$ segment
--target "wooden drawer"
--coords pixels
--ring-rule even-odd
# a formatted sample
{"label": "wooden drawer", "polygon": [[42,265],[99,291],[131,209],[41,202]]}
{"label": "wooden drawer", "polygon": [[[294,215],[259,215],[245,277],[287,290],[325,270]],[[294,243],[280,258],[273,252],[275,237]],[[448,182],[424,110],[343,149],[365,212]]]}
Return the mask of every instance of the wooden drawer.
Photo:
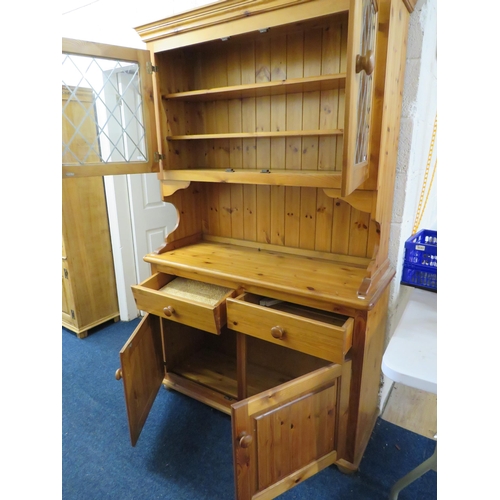
{"label": "wooden drawer", "polygon": [[286,302],[282,302],[269,306],[260,305],[261,297],[249,293],[245,293],[235,298],[228,298],[227,303],[227,325],[230,329],[330,361],[337,363],[342,363],[352,344],[352,336],[354,320],[348,317]]}
{"label": "wooden drawer", "polygon": [[161,317],[219,335],[222,327],[226,325],[226,297],[235,297],[236,291],[231,289],[162,273],[156,273],[139,285],[131,286],[138,309],[154,314]]}

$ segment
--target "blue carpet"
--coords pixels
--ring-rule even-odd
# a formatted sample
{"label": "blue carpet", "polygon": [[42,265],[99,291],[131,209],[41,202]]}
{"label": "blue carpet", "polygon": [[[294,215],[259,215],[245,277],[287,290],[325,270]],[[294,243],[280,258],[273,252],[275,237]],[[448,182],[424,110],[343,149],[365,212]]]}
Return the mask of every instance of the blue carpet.
{"label": "blue carpet", "polygon": [[[230,417],[181,394],[161,388],[136,447],[130,446],[122,382],[114,379],[115,370],[120,366],[119,351],[138,323],[137,319],[130,322],[108,323],[94,329],[86,339],[79,339],[70,331],[62,329],[62,491],[64,500],[134,500],[138,499],[193,500],[233,500],[234,492]],[[393,483],[431,455],[435,445],[433,441],[379,419],[358,471],[351,475],[342,474],[336,467],[329,467],[281,496],[279,500],[386,500]],[[399,500],[429,500],[437,498],[437,473],[431,470],[400,493]]]}

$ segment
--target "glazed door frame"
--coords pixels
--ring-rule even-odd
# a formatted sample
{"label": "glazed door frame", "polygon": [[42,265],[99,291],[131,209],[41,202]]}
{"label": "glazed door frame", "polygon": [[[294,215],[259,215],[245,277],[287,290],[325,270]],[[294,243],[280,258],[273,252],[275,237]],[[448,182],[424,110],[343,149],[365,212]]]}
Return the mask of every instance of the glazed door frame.
{"label": "glazed door frame", "polygon": [[[343,157],[342,186],[341,191],[343,197],[347,196],[360,186],[369,177],[371,120],[374,94],[375,43],[376,38],[378,6],[376,0],[351,0],[349,15],[348,40],[347,75],[345,106],[344,148]],[[360,151],[366,152],[359,159]]]}
{"label": "glazed door frame", "polygon": [[[149,69],[151,65],[149,51],[72,39],[62,38],[62,54],[84,56],[123,62],[137,63],[139,70],[139,87],[142,98],[142,122],[145,132],[145,150],[147,157],[144,161],[114,162],[90,162],[82,164],[62,164],[62,179],[69,177],[82,177],[157,172],[159,167],[158,160],[155,156],[157,149],[157,142],[156,115],[154,99],[153,78],[153,72]],[[79,124],[74,124],[77,129]]]}

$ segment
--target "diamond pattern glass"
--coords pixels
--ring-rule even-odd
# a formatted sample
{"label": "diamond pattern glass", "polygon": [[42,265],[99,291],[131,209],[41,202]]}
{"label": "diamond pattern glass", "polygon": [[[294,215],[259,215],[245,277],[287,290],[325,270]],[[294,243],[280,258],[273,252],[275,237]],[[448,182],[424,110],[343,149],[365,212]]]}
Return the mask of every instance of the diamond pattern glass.
{"label": "diamond pattern glass", "polygon": [[[368,142],[370,122],[372,96],[373,74],[368,75],[365,71],[361,71],[359,85],[357,127],[356,144],[355,165],[367,161],[368,149]],[[362,17],[362,26],[360,44],[360,54],[374,53],[376,20],[376,11],[372,0],[363,0],[362,5],[363,14]]]}
{"label": "diamond pattern glass", "polygon": [[139,67],[137,63],[63,53],[62,58],[62,163],[66,165],[78,165],[112,163],[116,162],[127,163],[147,161],[146,134],[143,118],[143,104],[140,90]]}

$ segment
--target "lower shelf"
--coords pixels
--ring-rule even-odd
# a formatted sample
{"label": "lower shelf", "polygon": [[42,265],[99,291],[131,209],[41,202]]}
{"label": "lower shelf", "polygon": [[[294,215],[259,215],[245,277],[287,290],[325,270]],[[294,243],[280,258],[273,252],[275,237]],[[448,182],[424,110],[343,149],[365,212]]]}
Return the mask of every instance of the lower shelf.
{"label": "lower shelf", "polygon": [[168,170],[164,170],[160,175],[160,179],[168,185],[168,181],[227,183],[261,185],[275,185],[337,189],[341,187],[342,177],[341,171],[293,170],[285,170],[262,168],[264,169],[234,169],[230,168],[224,169],[200,168],[202,169]]}
{"label": "lower shelf", "polygon": [[[231,414],[231,405],[240,400],[265,392],[317,369],[329,365],[327,361],[282,347],[273,345],[248,336],[247,342],[249,351],[249,357],[246,364],[246,391],[238,386],[238,368],[236,356],[206,345],[190,354],[181,362],[170,367],[163,381],[164,386],[178,391],[225,413]],[[259,364],[251,361],[258,359],[263,361]]]}
{"label": "lower shelf", "polygon": [[[202,386],[218,392],[234,401],[238,399],[237,364],[236,359],[221,352],[208,349],[203,349],[196,352],[191,356],[180,366],[173,368],[172,373]],[[248,396],[254,395],[288,381],[293,378],[265,367],[247,363],[247,392]]]}

